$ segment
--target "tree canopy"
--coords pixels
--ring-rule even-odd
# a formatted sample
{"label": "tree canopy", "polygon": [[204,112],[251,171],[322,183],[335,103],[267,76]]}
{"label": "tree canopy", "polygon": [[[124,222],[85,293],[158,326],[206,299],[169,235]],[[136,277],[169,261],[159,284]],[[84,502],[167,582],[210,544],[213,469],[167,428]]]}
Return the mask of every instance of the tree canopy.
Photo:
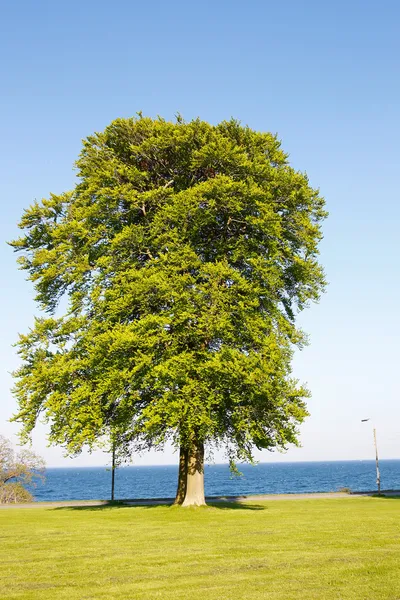
{"label": "tree canopy", "polygon": [[[28,437],[39,417],[50,423],[50,442],[63,445],[70,453],[78,453],[85,445],[92,449],[111,429],[118,438],[120,451],[129,453],[133,447],[161,447],[168,439],[181,449],[181,466],[185,474],[181,502],[188,495],[187,503],[203,503],[201,476],[205,445],[224,447],[230,460],[251,460],[253,448],[284,448],[290,443],[297,443],[297,428],[307,414],[305,399],[309,392],[290,376],[293,349],[306,341],[294,322],[297,312],[319,298],[325,281],[318,257],[322,221],[326,215],[323,198],[309,184],[307,175],[292,169],[276,135],[256,132],[234,120],[212,125],[200,120],[171,122],[139,117],[113,121],[106,129],[85,139],[77,164],[78,183],[73,190],[36,202],[24,212],[20,225],[23,235],[11,244],[21,253],[19,261],[36,288],[38,305],[48,314],[37,318],[32,329],[18,341],[22,364],[15,374],[19,409],[14,418],[23,424],[22,435]],[[195,492],[186,487],[195,482]]]}

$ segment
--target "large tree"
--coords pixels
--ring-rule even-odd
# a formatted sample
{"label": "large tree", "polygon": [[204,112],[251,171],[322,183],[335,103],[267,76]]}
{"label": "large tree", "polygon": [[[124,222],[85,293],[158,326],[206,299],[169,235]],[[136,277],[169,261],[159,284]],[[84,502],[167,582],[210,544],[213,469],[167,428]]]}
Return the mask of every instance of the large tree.
{"label": "large tree", "polygon": [[293,170],[275,135],[256,132],[233,120],[214,126],[199,120],[186,123],[179,116],[176,122],[139,117],[117,120],[85,141],[77,165],[79,180],[74,190],[34,203],[21,218],[22,237],[12,243],[36,288],[38,304],[49,314],[36,320],[32,331],[20,337],[19,350],[23,364],[16,373],[16,393],[20,409],[14,418],[23,424],[22,434],[28,437],[40,415],[50,424],[50,442],[64,445],[70,453],[79,452],[85,444],[92,448],[112,429],[118,437],[120,450],[130,452],[133,444],[143,447],[161,447],[169,439],[180,449],[180,468],[177,503],[204,504],[204,447],[224,447],[230,460],[251,460],[253,448],[284,448],[290,443],[297,443],[298,425],[305,418],[307,390],[291,377],[292,350],[306,341],[294,318],[311,300],[317,300],[324,285],[323,271],[317,261],[321,220],[326,216],[323,199],[309,184],[306,174]]}

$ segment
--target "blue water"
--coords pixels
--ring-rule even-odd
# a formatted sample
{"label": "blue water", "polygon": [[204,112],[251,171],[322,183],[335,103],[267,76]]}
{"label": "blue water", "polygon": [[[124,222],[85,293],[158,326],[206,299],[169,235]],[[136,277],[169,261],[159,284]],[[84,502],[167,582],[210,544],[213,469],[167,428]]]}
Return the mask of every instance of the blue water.
{"label": "blue water", "polygon": [[[254,466],[248,465],[239,465],[243,477],[232,477],[228,465],[211,465],[205,467],[205,487],[206,495],[229,495],[279,493],[327,492],[346,487],[354,491],[366,491],[376,489],[375,461],[344,461],[338,462],[263,463]],[[59,500],[106,499],[110,498],[111,474],[105,466],[96,468],[48,468],[46,474],[46,481],[32,490],[37,501]],[[176,491],[177,473],[177,466],[135,466],[116,469],[115,498],[158,498],[173,497]],[[400,460],[381,460],[380,464],[382,489],[400,489]]]}

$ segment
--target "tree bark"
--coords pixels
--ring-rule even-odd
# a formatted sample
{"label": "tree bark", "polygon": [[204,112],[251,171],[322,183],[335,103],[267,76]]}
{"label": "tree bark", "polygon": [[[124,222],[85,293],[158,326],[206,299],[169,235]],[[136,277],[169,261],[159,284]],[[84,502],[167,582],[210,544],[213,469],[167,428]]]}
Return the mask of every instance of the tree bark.
{"label": "tree bark", "polygon": [[175,504],[181,505],[185,499],[187,483],[188,454],[187,450],[180,445],[179,465],[178,482],[177,491],[174,503]]}
{"label": "tree bark", "polygon": [[204,443],[194,439],[191,445],[187,451],[187,466],[186,489],[186,494],[182,506],[200,506],[205,505],[204,484]]}

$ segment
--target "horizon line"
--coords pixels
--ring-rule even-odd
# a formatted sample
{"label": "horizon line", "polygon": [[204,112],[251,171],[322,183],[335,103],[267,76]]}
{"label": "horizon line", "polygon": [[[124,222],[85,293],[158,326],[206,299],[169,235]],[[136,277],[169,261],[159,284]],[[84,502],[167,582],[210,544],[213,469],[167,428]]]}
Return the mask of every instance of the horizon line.
{"label": "horizon line", "polygon": [[[253,464],[246,462],[237,462],[236,465],[243,465],[256,466],[262,464],[276,465],[287,464],[332,463],[355,462],[375,462],[374,458],[356,458],[352,459],[333,459],[311,460],[273,461],[258,461]],[[111,469],[111,465],[107,464],[102,465],[70,465],[66,466],[60,465],[49,465],[45,467],[46,469],[81,468],[102,468]],[[178,462],[174,463],[155,464],[124,464],[115,468],[118,469],[132,467],[142,468],[155,467],[167,467],[174,466],[178,467]],[[207,463],[205,460],[205,466],[229,466],[229,462]],[[400,458],[390,457],[392,458],[380,458],[378,462],[391,461],[395,460],[400,461]]]}

